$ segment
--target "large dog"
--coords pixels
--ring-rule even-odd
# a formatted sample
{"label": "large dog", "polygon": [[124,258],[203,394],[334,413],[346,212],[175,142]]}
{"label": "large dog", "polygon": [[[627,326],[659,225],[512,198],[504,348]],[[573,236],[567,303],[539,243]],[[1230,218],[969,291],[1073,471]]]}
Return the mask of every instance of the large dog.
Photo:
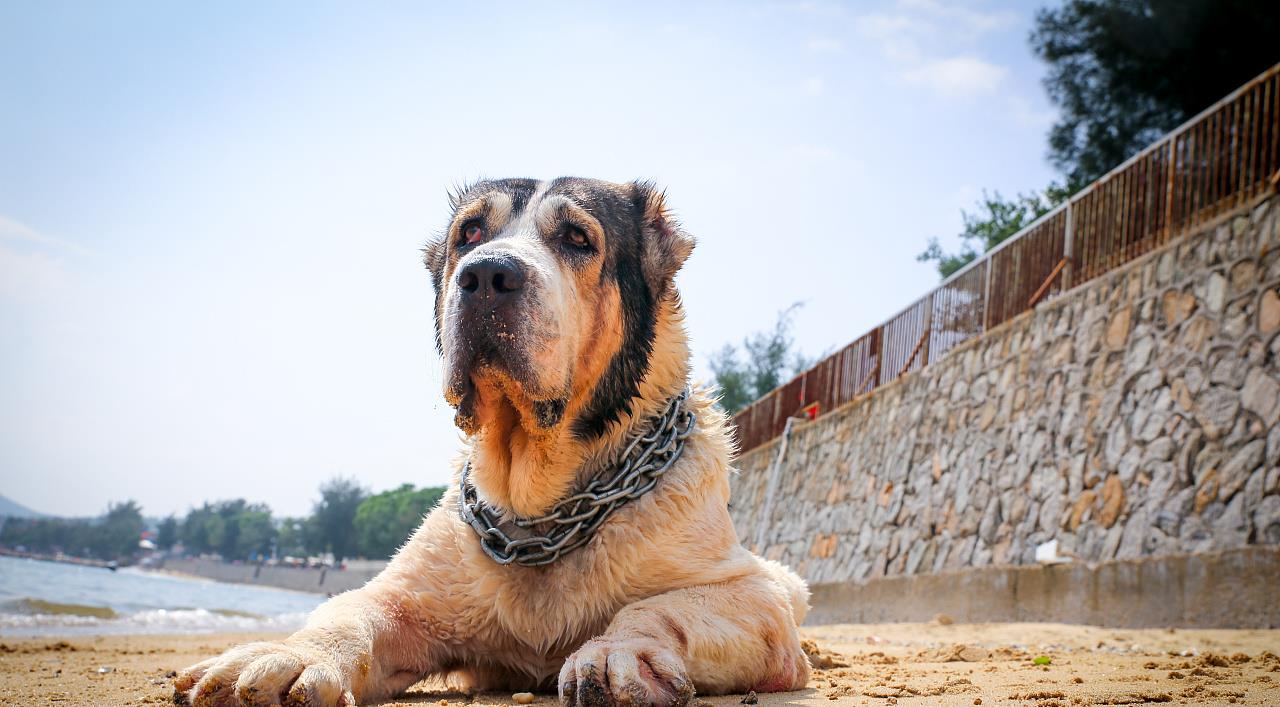
{"label": "large dog", "polygon": [[792,690],[806,685],[809,669],[795,630],[807,610],[808,589],[794,573],[741,547],[728,513],[731,443],[724,415],[703,390],[688,391],[689,351],[674,277],[694,246],[652,185],[563,178],[550,181],[516,179],[475,183],[452,198],[453,217],[442,238],[426,247],[426,262],[434,283],[437,344],[444,360],[445,395],[469,441],[452,488],[380,575],[361,588],[332,598],[314,612],[304,628],[283,641],[243,645],[185,670],[176,680],[175,701],[200,705],[339,705],[372,702],[395,695],[426,676],[440,676],[458,690],[548,689],[554,684],[567,705],[680,705],[697,693]]}

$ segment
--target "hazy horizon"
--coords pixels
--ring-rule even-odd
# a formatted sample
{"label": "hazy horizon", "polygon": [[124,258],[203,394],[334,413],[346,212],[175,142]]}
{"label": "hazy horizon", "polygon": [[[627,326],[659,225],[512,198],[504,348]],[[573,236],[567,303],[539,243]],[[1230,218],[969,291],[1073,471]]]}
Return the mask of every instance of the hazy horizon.
{"label": "hazy horizon", "polygon": [[350,475],[372,489],[445,484],[460,440],[443,399],[431,325],[431,286],[418,249],[444,225],[448,187],[482,175],[656,180],[699,245],[677,281],[685,299],[698,376],[706,378],[708,354],[770,324],[778,311],[799,300],[795,339],[809,356],[841,346],[926,292],[938,279],[933,266],[914,260],[932,235],[954,248],[961,215],[986,188],[1010,194],[1042,188],[1056,175],[1045,161],[1047,130],[1054,116],[1039,82],[1045,70],[1026,44],[1036,7],[1024,3],[899,0],[849,6],[823,3],[672,3],[606,8],[585,4],[451,6],[229,3],[216,5],[9,3],[0,10],[0,155],[0,385],[0,493],[41,513],[96,516],[112,501],[136,499],[149,517],[180,513],[206,500],[244,497],[284,515],[307,514],[323,480]]}

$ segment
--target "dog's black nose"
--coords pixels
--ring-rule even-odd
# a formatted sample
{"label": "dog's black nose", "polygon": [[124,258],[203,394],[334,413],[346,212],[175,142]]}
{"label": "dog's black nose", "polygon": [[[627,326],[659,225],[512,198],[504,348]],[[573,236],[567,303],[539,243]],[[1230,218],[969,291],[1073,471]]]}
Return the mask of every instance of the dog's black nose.
{"label": "dog's black nose", "polygon": [[461,269],[458,276],[458,284],[465,299],[479,298],[483,300],[492,299],[496,300],[518,292],[523,289],[526,279],[525,269],[518,261],[509,256],[496,254],[474,259]]}

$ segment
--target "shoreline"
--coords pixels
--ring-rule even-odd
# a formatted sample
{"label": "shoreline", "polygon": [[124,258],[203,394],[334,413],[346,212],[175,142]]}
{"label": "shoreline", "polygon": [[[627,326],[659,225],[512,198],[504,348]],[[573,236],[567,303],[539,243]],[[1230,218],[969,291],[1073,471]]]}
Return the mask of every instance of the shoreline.
{"label": "shoreline", "polygon": [[[1263,705],[1280,703],[1280,629],[1116,629],[1058,624],[952,624],[943,619],[925,624],[844,624],[801,628],[801,637],[814,643],[809,655],[816,666],[806,690],[758,696],[760,705],[964,705],[1021,704],[1058,705],[1154,702]],[[242,642],[280,638],[282,634],[223,633],[192,635],[134,635],[21,638],[0,636],[0,704],[172,704],[171,673]],[[468,695],[444,691],[436,683],[422,682],[386,705],[467,704],[478,707],[513,703],[509,692]],[[743,695],[699,697],[698,705],[737,707]],[[535,705],[556,705],[555,694],[538,694]],[[1051,662],[1038,665],[1041,655]]]}
{"label": "shoreline", "polygon": [[255,587],[263,589],[316,596],[328,596],[323,593],[269,584],[254,584],[235,582],[229,582],[210,577],[179,570],[151,567],[131,566],[129,570],[147,574],[151,574],[210,584],[236,584]]}
{"label": "shoreline", "polygon": [[225,583],[277,588],[325,596],[331,596],[362,586],[385,568],[386,562],[363,561],[355,566],[346,569],[330,568],[308,568],[252,563],[232,563],[200,558],[169,558],[147,571],[172,572],[185,576],[192,576]]}
{"label": "shoreline", "polygon": [[119,564],[113,561],[107,561],[62,554],[53,555],[41,553],[21,552],[6,548],[0,548],[0,557],[63,564],[75,566],[103,569],[114,572],[122,568]]}

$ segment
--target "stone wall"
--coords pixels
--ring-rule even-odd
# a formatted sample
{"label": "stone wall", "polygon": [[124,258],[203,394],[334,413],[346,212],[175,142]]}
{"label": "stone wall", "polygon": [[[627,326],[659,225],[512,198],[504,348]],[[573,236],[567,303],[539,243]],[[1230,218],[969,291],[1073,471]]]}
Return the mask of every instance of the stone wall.
{"label": "stone wall", "polygon": [[742,455],[733,481],[732,514],[744,543],[795,568],[812,583],[859,581],[969,567],[1032,563],[1036,545],[1057,538],[1060,553],[1091,561],[1193,553],[1280,542],[1280,262],[1279,197],[1272,196],[1057,298],[959,347],[942,360],[794,430],[779,470],[769,518],[761,518],[778,440]]}

